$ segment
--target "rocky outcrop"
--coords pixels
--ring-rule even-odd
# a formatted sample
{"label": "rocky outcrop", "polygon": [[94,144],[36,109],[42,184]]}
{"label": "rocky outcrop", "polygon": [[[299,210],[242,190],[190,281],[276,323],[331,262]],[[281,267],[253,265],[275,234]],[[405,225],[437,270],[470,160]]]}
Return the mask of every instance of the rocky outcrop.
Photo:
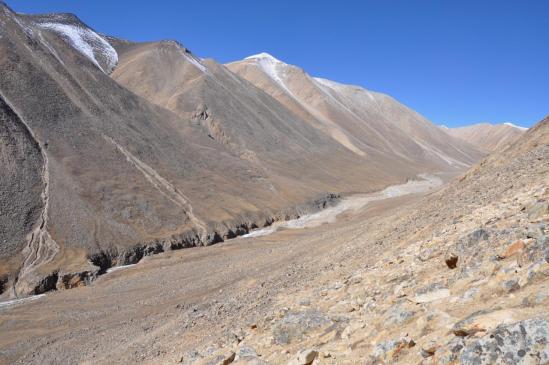
{"label": "rocky outcrop", "polygon": [[549,362],[549,321],[542,318],[533,318],[514,323],[500,325],[496,329],[477,340],[473,340],[466,344],[459,357],[460,364],[467,365],[485,365],[499,363],[510,365],[529,364],[533,363],[542,364]]}
{"label": "rocky outcrop", "polygon": [[[117,266],[136,264],[144,257],[161,253],[168,251],[200,246],[207,246],[244,235],[254,229],[267,227],[275,222],[299,218],[300,216],[316,212],[334,205],[340,200],[340,195],[331,193],[307,203],[299,205],[274,214],[264,213],[257,214],[217,224],[212,224],[207,227],[202,239],[193,229],[166,239],[158,239],[152,242],[144,244],[139,244],[123,249],[113,246],[108,250],[92,253],[89,257],[97,272],[86,271],[77,275],[87,278],[81,283],[90,283],[98,275],[105,273],[109,268]],[[57,288],[66,288],[66,285],[57,285]]]}
{"label": "rocky outcrop", "polygon": [[[310,214],[334,205],[339,201],[340,196],[336,194],[328,194],[321,198],[316,199],[309,203],[300,205],[271,215],[261,214],[210,226],[203,237],[199,236],[195,230],[190,230],[181,234],[175,235],[167,239],[157,239],[150,243],[138,244],[125,248],[120,248],[113,245],[109,249],[91,253],[88,257],[89,265],[81,270],[71,271],[64,269],[56,269],[50,272],[46,270],[38,271],[32,266],[23,266],[22,275],[16,278],[15,283],[17,287],[15,293],[20,296],[42,294],[49,291],[56,290],[69,289],[90,284],[100,275],[106,273],[108,269],[115,267],[135,264],[145,257],[169,251],[199,246],[207,246],[244,235],[255,229],[269,226],[277,221],[295,219],[305,214]],[[6,275],[4,281],[0,281],[1,287],[0,294],[5,291],[10,277]]]}

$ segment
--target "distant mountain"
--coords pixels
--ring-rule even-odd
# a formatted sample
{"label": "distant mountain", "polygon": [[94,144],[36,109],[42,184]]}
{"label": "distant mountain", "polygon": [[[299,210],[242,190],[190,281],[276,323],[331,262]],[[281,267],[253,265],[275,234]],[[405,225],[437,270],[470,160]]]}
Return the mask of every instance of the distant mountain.
{"label": "distant mountain", "polygon": [[386,95],[310,77],[303,71],[264,54],[226,66],[196,56],[175,41],[135,43],[110,37],[93,30],[72,14],[21,15],[0,4],[0,170],[9,172],[0,176],[0,295],[10,297],[84,285],[111,266],[133,263],[149,254],[191,246],[212,244],[259,227],[329,205],[341,194],[373,191],[414,177],[421,172],[460,172],[484,155],[476,147],[448,135],[415,112]]}
{"label": "distant mountain", "polygon": [[[227,65],[229,69],[270,95],[322,133],[359,156],[369,156],[374,159],[381,154],[393,162],[401,161],[405,164],[417,165],[420,169],[431,168],[461,168],[468,166],[480,156],[470,145],[459,140],[450,138],[422,116],[387,95],[369,91],[361,87],[341,84],[325,79],[312,77],[299,67],[289,65],[266,53],[262,53]],[[392,166],[386,165],[387,170],[391,170]]]}
{"label": "distant mountain", "polygon": [[517,126],[511,123],[493,124],[485,123],[481,123],[468,126],[455,128],[449,128],[443,129],[448,133],[453,136],[468,142],[487,152],[492,152],[515,142],[524,132],[528,130],[527,128]]}

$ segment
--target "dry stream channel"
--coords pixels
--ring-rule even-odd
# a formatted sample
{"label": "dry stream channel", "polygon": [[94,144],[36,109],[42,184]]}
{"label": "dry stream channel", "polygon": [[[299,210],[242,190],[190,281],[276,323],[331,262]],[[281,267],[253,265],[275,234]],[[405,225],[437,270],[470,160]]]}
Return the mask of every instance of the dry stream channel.
{"label": "dry stream channel", "polygon": [[[390,198],[393,198],[409,194],[420,193],[426,192],[442,185],[443,181],[440,177],[430,174],[420,174],[418,180],[411,180],[403,184],[393,185],[377,192],[366,194],[359,194],[351,195],[342,199],[338,204],[315,213],[303,216],[299,218],[286,221],[275,222],[269,227],[257,229],[239,238],[251,238],[269,235],[281,230],[288,229],[299,229],[316,227],[328,223],[334,223],[339,215],[343,213],[355,212],[372,202]],[[30,297],[0,302],[0,310],[36,300],[44,297],[46,295],[43,294]],[[106,274],[135,266],[135,264],[114,267],[108,270]]]}

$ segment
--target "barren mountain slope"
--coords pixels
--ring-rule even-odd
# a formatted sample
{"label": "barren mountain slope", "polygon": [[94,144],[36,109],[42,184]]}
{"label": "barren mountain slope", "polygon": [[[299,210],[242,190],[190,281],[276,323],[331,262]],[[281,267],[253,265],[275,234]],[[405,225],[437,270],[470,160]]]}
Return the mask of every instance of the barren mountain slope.
{"label": "barren mountain slope", "polygon": [[323,273],[299,287],[278,294],[276,303],[265,320],[260,316],[247,320],[254,325],[234,328],[237,339],[205,343],[195,351],[188,352],[183,363],[202,364],[234,358],[235,363],[300,364],[349,364],[363,363],[374,364],[547,364],[549,360],[549,117],[530,130],[512,146],[491,156],[443,189],[401,209],[340,228],[338,233],[340,249],[332,258],[332,265],[324,261]]}
{"label": "barren mountain slope", "polygon": [[182,117],[191,119],[207,135],[232,154],[250,163],[265,180],[272,183],[274,191],[284,191],[298,201],[303,196],[311,196],[311,192],[347,192],[378,189],[385,185],[414,176],[422,169],[416,164],[411,162],[408,166],[400,161],[394,161],[392,170],[385,167],[391,162],[387,157],[376,153],[369,158],[360,158],[303,121],[274,99],[212,60],[201,61],[176,42],[165,41],[150,43],[113,42],[119,53],[119,65],[112,75],[117,82],[154,103],[170,110]]}
{"label": "barren mountain slope", "polygon": [[[2,265],[0,269],[1,296],[36,294],[56,288],[69,288],[84,284],[112,265],[134,263],[145,255],[171,249],[216,242],[257,225],[267,224],[279,214],[283,217],[329,204],[333,198],[322,184],[306,189],[281,182],[286,189],[278,191],[261,170],[247,160],[233,155],[224,146],[205,135],[199,125],[152,104],[117,84],[108,74],[118,61],[118,55],[106,38],[86,26],[72,14],[34,16],[18,15],[2,3],[0,7],[0,95],[2,120],[6,120],[2,133],[2,169],[15,173],[2,186],[2,205],[10,209],[2,209],[0,223]],[[319,181],[337,180],[337,171],[317,171]],[[22,224],[14,228],[13,221]],[[296,169],[296,175],[305,173]]]}
{"label": "barren mountain slope", "polygon": [[286,64],[265,52],[227,65],[228,68],[275,98],[320,131],[359,156],[368,156],[375,152],[390,156],[392,160],[402,160],[428,166],[453,166],[457,168],[467,167],[481,156],[479,152],[463,141],[450,137],[424,118],[387,95],[372,92],[357,86],[340,84],[326,79],[314,78],[298,67]]}
{"label": "barren mountain slope", "polygon": [[486,123],[482,123],[463,127],[443,129],[449,134],[466,141],[476,146],[480,149],[488,152],[492,152],[502,148],[512,143],[522,136],[526,129],[521,127],[518,127],[508,123],[494,125]]}
{"label": "barren mountain slope", "polygon": [[[325,89],[317,89],[319,105],[311,105],[307,111],[300,103],[298,108],[287,100],[296,101],[286,93],[284,98],[259,84],[272,98],[212,60],[201,61],[175,42],[162,42],[139,44],[121,42],[116,45],[121,61],[112,76],[120,83],[142,96],[182,116],[197,117],[208,134],[240,156],[252,156],[254,161],[265,168],[277,169],[277,160],[285,163],[276,175],[287,174],[293,168],[283,156],[308,142],[306,149],[312,156],[292,153],[291,161],[297,163],[306,158],[309,162],[301,165],[314,172],[319,160],[331,170],[330,164],[335,161],[340,173],[335,186],[341,186],[340,191],[344,191],[361,177],[369,185],[371,180],[387,181],[384,175],[400,177],[424,171],[462,169],[482,155],[476,149],[461,141],[452,139],[418,115],[387,96],[379,94],[374,107],[371,99],[353,91],[366,91],[355,87],[340,85],[349,103],[370,113],[353,113],[340,102],[338,111],[345,114],[334,116],[335,124],[322,115],[324,102],[331,106],[336,99]],[[293,80],[307,89],[312,79],[301,71],[305,77]],[[283,93],[289,90],[278,81],[269,78]],[[237,62],[227,66],[238,72]],[[272,60],[288,69],[299,69]],[[364,190],[364,184],[354,189],[358,191]],[[321,82],[314,81],[319,88]]]}
{"label": "barren mountain slope", "polygon": [[[155,241],[160,248],[163,242],[185,245],[202,238],[205,243],[210,232],[205,212],[215,221],[232,218],[250,208],[254,198],[270,190],[252,177],[254,173],[240,160],[216,150],[216,145],[185,121],[137,97],[112,81],[93,52],[102,53],[102,48],[93,48],[94,42],[101,37],[70,15],[24,17],[17,15],[2,5],[0,15],[2,23],[0,43],[0,96],[5,116],[14,127],[2,132],[21,145],[20,149],[32,149],[37,163],[18,157],[23,163],[28,162],[29,185],[23,188],[41,198],[40,204],[34,199],[11,214],[27,218],[27,232],[32,225],[35,232],[24,237],[6,232],[2,242],[10,241],[11,248],[8,252],[2,251],[3,260],[9,260],[17,251],[16,263],[25,263],[19,275],[15,291],[21,294],[48,290],[65,272],[55,271],[60,266],[65,270],[77,269],[75,276],[88,275],[100,269],[88,264],[87,257],[97,255],[99,261],[132,259],[118,256],[117,246],[121,248]],[[245,201],[236,197],[234,186],[250,186],[250,194]],[[3,205],[16,208],[17,196],[6,192]],[[216,186],[217,196],[210,196],[208,192],[211,185]],[[200,197],[201,209],[190,205]],[[10,157],[15,158],[22,152],[15,149]],[[11,285],[15,279],[14,272],[9,270]],[[223,204],[223,210],[210,209]]]}
{"label": "barren mountain slope", "polygon": [[549,123],[548,119],[527,133],[513,148],[491,157],[442,190],[423,197],[411,196],[379,202],[359,214],[339,216],[337,222],[310,229],[282,231],[260,238],[234,240],[210,247],[169,252],[147,258],[135,266],[105,275],[88,287],[50,293],[44,297],[0,309],[0,364],[88,363],[207,364],[215,363],[258,364],[284,364],[299,358],[314,358],[317,364],[396,363],[491,364],[505,357],[508,364],[546,364],[549,344],[547,280],[549,273],[547,258]]}
{"label": "barren mountain slope", "polygon": [[[366,154],[357,154],[298,116],[272,97],[213,61],[202,61],[174,42],[136,44],[101,35],[70,14],[18,15],[2,3],[0,7],[1,34],[0,43],[0,96],[3,116],[11,125],[1,132],[11,144],[1,148],[6,170],[29,177],[26,184],[14,185],[19,175],[10,178],[2,195],[3,203],[12,210],[2,210],[2,242],[1,296],[8,297],[84,285],[113,265],[135,263],[145,256],[167,250],[218,242],[272,222],[319,209],[337,200],[337,194],[372,191],[412,178],[425,171],[458,171],[480,155],[472,148],[465,155],[458,151],[442,158],[418,154],[406,155],[371,147]],[[17,157],[22,162],[20,171],[11,165]],[[9,224],[12,219],[23,223],[19,229]],[[427,144],[430,151],[438,149]]]}

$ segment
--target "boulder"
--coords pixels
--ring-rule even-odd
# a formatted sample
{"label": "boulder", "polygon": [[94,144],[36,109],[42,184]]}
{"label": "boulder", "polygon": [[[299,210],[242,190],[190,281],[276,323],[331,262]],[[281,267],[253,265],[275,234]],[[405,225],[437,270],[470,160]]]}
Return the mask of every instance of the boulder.
{"label": "boulder", "polygon": [[522,240],[518,240],[507,247],[505,251],[501,254],[498,256],[502,259],[508,258],[522,253],[526,246],[524,242]]}
{"label": "boulder", "polygon": [[474,335],[478,333],[487,332],[493,330],[499,325],[512,323],[515,314],[513,310],[507,310],[498,310],[494,311],[484,310],[479,311],[472,314],[466,318],[453,325],[452,332],[457,336],[462,337],[466,337]]}
{"label": "boulder", "polygon": [[533,318],[510,324],[500,325],[495,330],[479,339],[468,344],[461,353],[460,358],[460,364],[467,365],[477,365],[500,364],[516,365],[525,364],[545,364],[549,363],[549,321],[541,318]]}
{"label": "boulder", "polygon": [[291,361],[290,361],[288,365],[308,365],[312,364],[315,359],[318,355],[318,351],[311,349],[305,349],[300,351],[299,351],[296,357],[296,358]]}
{"label": "boulder", "polygon": [[273,336],[276,343],[281,344],[288,344],[295,340],[302,338],[302,336],[311,332],[325,328],[333,324],[330,318],[318,311],[314,310],[306,310],[308,311],[296,312],[289,312],[273,327]]}
{"label": "boulder", "polygon": [[534,203],[527,208],[527,212],[528,218],[532,220],[541,218],[542,217],[546,215],[549,215],[549,201],[545,201],[541,200],[543,201],[538,201]]}

